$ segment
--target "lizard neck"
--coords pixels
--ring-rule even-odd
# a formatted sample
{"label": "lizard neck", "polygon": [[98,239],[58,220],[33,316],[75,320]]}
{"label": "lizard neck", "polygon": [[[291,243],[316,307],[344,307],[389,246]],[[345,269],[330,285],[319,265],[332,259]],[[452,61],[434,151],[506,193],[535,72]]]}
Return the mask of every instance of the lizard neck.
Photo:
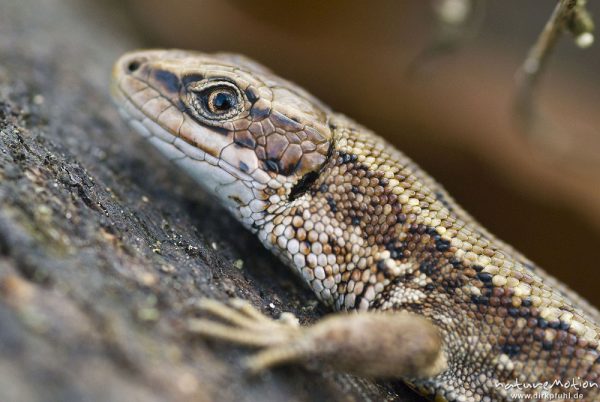
{"label": "lizard neck", "polygon": [[[372,133],[342,116],[335,116],[330,123],[334,133],[332,151],[328,161],[304,192],[290,201],[267,209],[275,212],[258,229],[259,236],[265,245],[291,264],[315,292],[321,300],[337,309],[370,309],[383,292],[402,278],[413,278],[419,267],[418,258],[423,252],[433,259],[451,258],[443,256],[450,250],[450,240],[442,235],[447,231],[442,218],[451,219],[451,214],[430,188],[421,186],[413,171],[416,167],[413,162],[396,151],[392,151],[390,146]],[[418,287],[427,286],[426,278],[419,276]],[[423,290],[416,290],[413,298],[423,294]]]}

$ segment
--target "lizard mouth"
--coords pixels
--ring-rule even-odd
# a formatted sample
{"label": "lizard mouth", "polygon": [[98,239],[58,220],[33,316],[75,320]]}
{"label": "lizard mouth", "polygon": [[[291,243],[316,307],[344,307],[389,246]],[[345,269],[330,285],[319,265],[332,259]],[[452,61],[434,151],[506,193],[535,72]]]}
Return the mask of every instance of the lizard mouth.
{"label": "lizard mouth", "polygon": [[266,202],[256,199],[256,195],[253,190],[257,188],[256,181],[253,177],[235,168],[224,159],[215,157],[199,148],[168,132],[162,127],[151,120],[136,108],[121,91],[114,94],[117,102],[119,112],[134,130],[141,135],[170,160],[182,168],[206,190],[210,193],[225,201],[225,205],[230,207],[235,215],[239,216],[243,223],[247,223],[244,219],[253,213],[263,211],[266,207]]}
{"label": "lizard mouth", "polygon": [[[195,162],[205,162],[224,171],[233,179],[248,182],[254,181],[251,172],[245,173],[236,167],[223,155],[233,143],[233,138],[196,123],[181,107],[177,94],[172,94],[151,81],[152,69],[145,61],[160,58],[160,51],[143,51],[129,53],[121,57],[114,65],[111,84],[111,93],[120,113],[132,128],[147,140],[169,159],[180,164]],[[194,168],[192,174],[200,169]],[[205,176],[200,178],[204,182]]]}

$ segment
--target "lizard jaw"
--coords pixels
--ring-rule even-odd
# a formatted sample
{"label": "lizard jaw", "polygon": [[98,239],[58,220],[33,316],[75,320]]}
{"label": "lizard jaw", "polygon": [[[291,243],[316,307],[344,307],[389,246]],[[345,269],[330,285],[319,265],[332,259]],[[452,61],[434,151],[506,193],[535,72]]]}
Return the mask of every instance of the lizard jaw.
{"label": "lizard jaw", "polygon": [[[111,92],[120,112],[132,128],[146,139],[165,156],[183,169],[205,189],[223,201],[226,207],[247,226],[251,226],[268,206],[267,197],[264,193],[267,183],[273,179],[259,167],[258,160],[253,150],[237,146],[234,142],[233,133],[227,133],[210,126],[199,124],[185,109],[180,99],[180,94],[174,92],[175,85],[169,85],[163,80],[166,74],[180,75],[178,69],[162,59],[163,51],[150,50],[127,53],[116,61],[113,70]],[[177,57],[177,53],[169,52],[169,58]],[[162,76],[156,74],[157,70],[161,72]]]}
{"label": "lizard jaw", "polygon": [[[215,148],[209,148],[214,144],[206,139],[220,134],[212,133],[210,129],[198,125],[194,126],[194,135],[203,139],[199,144],[193,144],[181,129],[184,123],[178,122],[164,112],[174,107],[155,90],[146,85],[145,87],[122,73],[123,67],[127,62],[126,55],[115,64],[111,86],[111,93],[121,115],[133,130],[150,142],[161,154],[184,170],[208,192],[222,200],[226,207],[240,220],[248,226],[255,221],[248,218],[252,215],[258,213],[266,208],[266,202],[257,198],[257,184],[254,178],[231,165],[222,155],[227,155],[229,146],[224,144],[215,158]],[[174,134],[176,124],[181,135]],[[181,114],[180,122],[186,115]],[[207,148],[199,145],[209,144]]]}

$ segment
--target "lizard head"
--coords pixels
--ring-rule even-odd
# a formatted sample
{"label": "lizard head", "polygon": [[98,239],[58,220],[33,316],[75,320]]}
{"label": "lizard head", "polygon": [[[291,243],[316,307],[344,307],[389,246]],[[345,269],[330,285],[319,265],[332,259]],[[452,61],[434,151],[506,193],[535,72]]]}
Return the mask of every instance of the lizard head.
{"label": "lizard head", "polygon": [[295,85],[276,76],[258,63],[238,55],[226,54],[207,54],[176,50],[148,50],[127,53],[116,62],[113,70],[112,93],[121,112],[134,128],[170,159],[183,168],[205,188],[218,197],[247,224],[254,223],[265,210],[277,208],[299,195],[316,176],[327,160],[332,147],[332,130],[328,122],[330,111],[315,98]]}

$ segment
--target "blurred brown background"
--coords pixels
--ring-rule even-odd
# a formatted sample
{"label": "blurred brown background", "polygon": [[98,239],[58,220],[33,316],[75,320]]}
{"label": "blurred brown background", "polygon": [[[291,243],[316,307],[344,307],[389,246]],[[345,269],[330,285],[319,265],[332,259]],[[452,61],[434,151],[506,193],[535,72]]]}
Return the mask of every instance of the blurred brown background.
{"label": "blurred brown background", "polygon": [[[555,1],[489,0],[479,31],[455,52],[438,57],[423,65],[418,74],[409,74],[409,68],[431,43],[436,31],[431,2],[337,0],[300,2],[225,0],[127,0],[123,18],[127,18],[148,47],[171,47],[215,51],[239,52],[258,60],[282,76],[303,86],[338,111],[345,113],[389,139],[440,181],[461,204],[494,233],[514,246],[599,306],[597,289],[600,234],[600,114],[596,112],[600,103],[600,46],[580,51],[566,35],[555,53],[539,92],[538,106],[550,122],[547,130],[528,139],[516,124],[512,109],[515,92],[514,75],[552,11]],[[589,8],[593,15],[600,18],[600,4],[590,1]],[[123,13],[121,5],[114,12]]]}

